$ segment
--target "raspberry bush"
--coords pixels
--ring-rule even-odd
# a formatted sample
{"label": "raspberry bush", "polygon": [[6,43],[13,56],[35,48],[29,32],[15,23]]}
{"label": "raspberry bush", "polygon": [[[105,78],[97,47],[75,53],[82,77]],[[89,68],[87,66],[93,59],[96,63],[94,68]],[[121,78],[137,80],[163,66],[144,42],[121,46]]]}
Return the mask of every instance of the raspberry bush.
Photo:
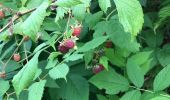
{"label": "raspberry bush", "polygon": [[0,100],[170,100],[170,87],[169,89],[170,81],[170,25],[170,12],[170,4],[169,0],[0,0]]}

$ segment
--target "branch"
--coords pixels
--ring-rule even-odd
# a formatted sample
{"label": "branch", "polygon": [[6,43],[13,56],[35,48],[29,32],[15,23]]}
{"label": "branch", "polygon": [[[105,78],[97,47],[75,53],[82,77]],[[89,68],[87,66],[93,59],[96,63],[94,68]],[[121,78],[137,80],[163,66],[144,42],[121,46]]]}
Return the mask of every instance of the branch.
{"label": "branch", "polygon": [[35,8],[30,10],[29,10],[25,12],[17,12],[6,25],[1,29],[0,28],[0,33],[10,26],[11,24],[12,23],[17,20],[24,15],[34,11],[35,10],[37,9]]}

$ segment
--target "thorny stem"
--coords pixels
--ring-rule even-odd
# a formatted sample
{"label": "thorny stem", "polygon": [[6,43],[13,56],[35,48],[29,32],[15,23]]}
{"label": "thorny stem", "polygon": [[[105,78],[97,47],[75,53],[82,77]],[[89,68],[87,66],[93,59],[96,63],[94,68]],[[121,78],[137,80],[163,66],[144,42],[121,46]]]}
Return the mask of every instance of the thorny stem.
{"label": "thorny stem", "polygon": [[29,10],[25,12],[18,12],[15,14],[13,16],[9,22],[1,29],[0,28],[0,33],[10,26],[11,24],[12,23],[17,20],[24,15],[29,13],[37,9],[35,8],[30,10]]}
{"label": "thorny stem", "polygon": [[108,21],[110,17],[116,10],[117,9],[115,9],[111,11],[106,18],[106,21]]}

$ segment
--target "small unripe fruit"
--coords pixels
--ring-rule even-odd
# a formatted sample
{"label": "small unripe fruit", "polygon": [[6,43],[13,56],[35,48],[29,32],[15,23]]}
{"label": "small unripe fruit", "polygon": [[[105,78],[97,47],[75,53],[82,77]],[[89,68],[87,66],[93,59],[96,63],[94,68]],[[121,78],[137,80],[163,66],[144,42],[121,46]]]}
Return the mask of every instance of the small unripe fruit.
{"label": "small unripe fruit", "polygon": [[13,57],[14,61],[18,62],[19,60],[20,62],[21,58],[20,54],[14,54]]}
{"label": "small unripe fruit", "polygon": [[1,10],[0,11],[0,19],[3,19],[5,17],[5,13]]}
{"label": "small unripe fruit", "polygon": [[58,50],[62,53],[67,53],[69,50],[67,47],[62,44],[61,43],[58,47]]}
{"label": "small unripe fruit", "polygon": [[106,41],[105,44],[106,49],[107,48],[111,48],[113,44],[112,41]]}
{"label": "small unripe fruit", "polygon": [[72,29],[74,30],[73,31],[72,35],[78,37],[80,36],[81,31],[81,27],[76,27]]}
{"label": "small unripe fruit", "polygon": [[101,64],[94,66],[92,70],[94,74],[95,73],[96,74],[104,70],[104,66]]}
{"label": "small unripe fruit", "polygon": [[73,40],[69,39],[68,39],[64,41],[64,46],[68,48],[69,49],[70,49],[74,48],[75,44]]}
{"label": "small unripe fruit", "polygon": [[24,41],[28,41],[29,40],[29,36],[24,36]]}
{"label": "small unripe fruit", "polygon": [[4,72],[0,72],[0,78],[6,78],[6,73]]}

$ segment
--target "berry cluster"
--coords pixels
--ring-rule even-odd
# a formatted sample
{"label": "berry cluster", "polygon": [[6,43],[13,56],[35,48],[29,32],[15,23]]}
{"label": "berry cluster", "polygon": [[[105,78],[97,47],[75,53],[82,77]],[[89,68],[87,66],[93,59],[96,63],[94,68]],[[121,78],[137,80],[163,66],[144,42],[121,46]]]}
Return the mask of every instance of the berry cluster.
{"label": "berry cluster", "polygon": [[[69,50],[74,48],[75,46],[76,41],[74,39],[70,38],[68,39],[66,39],[61,42],[58,47],[58,50],[62,53],[67,53]],[[73,30],[72,36],[79,37],[81,32],[81,27],[74,27]]]}

